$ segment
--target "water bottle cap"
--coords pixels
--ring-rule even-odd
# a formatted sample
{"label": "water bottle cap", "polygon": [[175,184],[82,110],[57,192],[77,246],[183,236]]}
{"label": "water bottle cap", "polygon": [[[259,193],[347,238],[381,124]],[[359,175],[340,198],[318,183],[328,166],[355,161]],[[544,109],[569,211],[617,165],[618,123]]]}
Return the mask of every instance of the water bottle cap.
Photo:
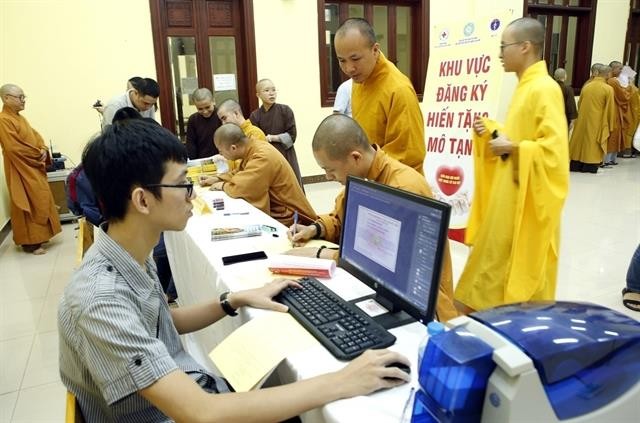
{"label": "water bottle cap", "polygon": [[445,328],[445,326],[440,322],[436,321],[432,321],[428,323],[427,328],[428,335],[431,336],[444,332]]}

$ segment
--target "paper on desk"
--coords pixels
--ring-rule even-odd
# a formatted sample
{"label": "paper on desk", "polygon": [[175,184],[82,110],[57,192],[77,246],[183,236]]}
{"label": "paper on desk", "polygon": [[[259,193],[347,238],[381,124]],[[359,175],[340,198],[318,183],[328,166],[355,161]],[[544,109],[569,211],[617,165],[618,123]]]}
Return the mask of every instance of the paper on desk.
{"label": "paper on desk", "polygon": [[270,257],[268,267],[271,272],[278,274],[300,276],[311,276],[323,278],[328,278],[332,277],[336,269],[336,265],[334,260],[285,255],[275,255]]}
{"label": "paper on desk", "polygon": [[376,292],[363,283],[359,281],[345,270],[341,268],[337,268],[334,277],[330,279],[323,279],[322,282],[335,293],[342,298],[348,301],[374,294]]}
{"label": "paper on desk", "polygon": [[201,196],[196,196],[195,198],[191,200],[193,207],[194,214],[199,215],[208,214],[213,213],[211,209]]}
{"label": "paper on desk", "polygon": [[309,349],[318,344],[314,338],[287,313],[272,312],[262,314],[246,323],[232,333],[210,352],[209,356],[216,366],[237,392],[245,392],[258,387],[260,382],[285,358],[289,355]]}

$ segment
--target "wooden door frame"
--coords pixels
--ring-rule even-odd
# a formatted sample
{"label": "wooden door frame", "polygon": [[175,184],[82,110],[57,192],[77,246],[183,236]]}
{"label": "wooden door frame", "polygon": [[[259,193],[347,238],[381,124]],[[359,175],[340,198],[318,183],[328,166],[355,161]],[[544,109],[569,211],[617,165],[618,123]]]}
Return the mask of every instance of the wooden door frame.
{"label": "wooden door frame", "polygon": [[[167,30],[166,7],[166,0],[149,0],[151,22],[157,78],[160,88],[160,96],[158,100],[160,107],[160,114],[163,126],[175,133],[176,129],[175,124],[176,118],[173,101],[173,93],[172,84],[161,83],[161,81],[171,81],[171,71],[168,53],[167,37],[181,35],[198,38],[209,38],[208,28],[199,28],[197,34],[181,34],[173,28],[170,35]],[[253,0],[231,0],[239,2],[240,22],[243,28],[241,36],[236,38],[236,55],[240,57],[243,67],[237,67],[238,79],[238,90],[239,102],[246,116],[253,110],[258,107],[258,100],[254,92],[254,88],[257,81],[257,72]],[[212,80],[201,72],[198,72],[199,86],[208,88],[213,91]],[[196,43],[196,56],[201,57],[202,53],[209,57],[208,44],[206,50],[202,43]],[[197,0],[193,10],[197,13],[196,19],[204,19],[200,5],[205,4],[204,1]],[[211,69],[210,63],[198,63],[198,70]]]}

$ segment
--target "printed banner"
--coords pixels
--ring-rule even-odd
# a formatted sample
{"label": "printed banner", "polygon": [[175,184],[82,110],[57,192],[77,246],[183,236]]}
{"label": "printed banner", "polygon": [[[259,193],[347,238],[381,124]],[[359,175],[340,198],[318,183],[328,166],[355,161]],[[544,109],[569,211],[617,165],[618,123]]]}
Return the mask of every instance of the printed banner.
{"label": "printed banner", "polygon": [[434,25],[434,38],[431,47],[426,79],[424,99],[425,138],[427,154],[424,166],[424,173],[436,199],[452,205],[449,238],[462,242],[472,199],[474,183],[472,148],[472,124],[477,116],[496,117],[504,73],[499,57],[500,36],[504,28],[511,20],[512,12],[507,11],[489,16]]}

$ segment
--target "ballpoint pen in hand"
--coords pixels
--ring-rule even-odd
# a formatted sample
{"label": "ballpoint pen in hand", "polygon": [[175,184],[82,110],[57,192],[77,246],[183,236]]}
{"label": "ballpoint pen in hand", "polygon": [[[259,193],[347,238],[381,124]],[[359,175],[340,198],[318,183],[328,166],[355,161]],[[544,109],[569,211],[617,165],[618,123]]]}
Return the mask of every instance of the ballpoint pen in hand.
{"label": "ballpoint pen in hand", "polygon": [[293,220],[293,224],[292,235],[295,236],[297,231],[298,217],[298,212],[296,211],[294,211]]}

